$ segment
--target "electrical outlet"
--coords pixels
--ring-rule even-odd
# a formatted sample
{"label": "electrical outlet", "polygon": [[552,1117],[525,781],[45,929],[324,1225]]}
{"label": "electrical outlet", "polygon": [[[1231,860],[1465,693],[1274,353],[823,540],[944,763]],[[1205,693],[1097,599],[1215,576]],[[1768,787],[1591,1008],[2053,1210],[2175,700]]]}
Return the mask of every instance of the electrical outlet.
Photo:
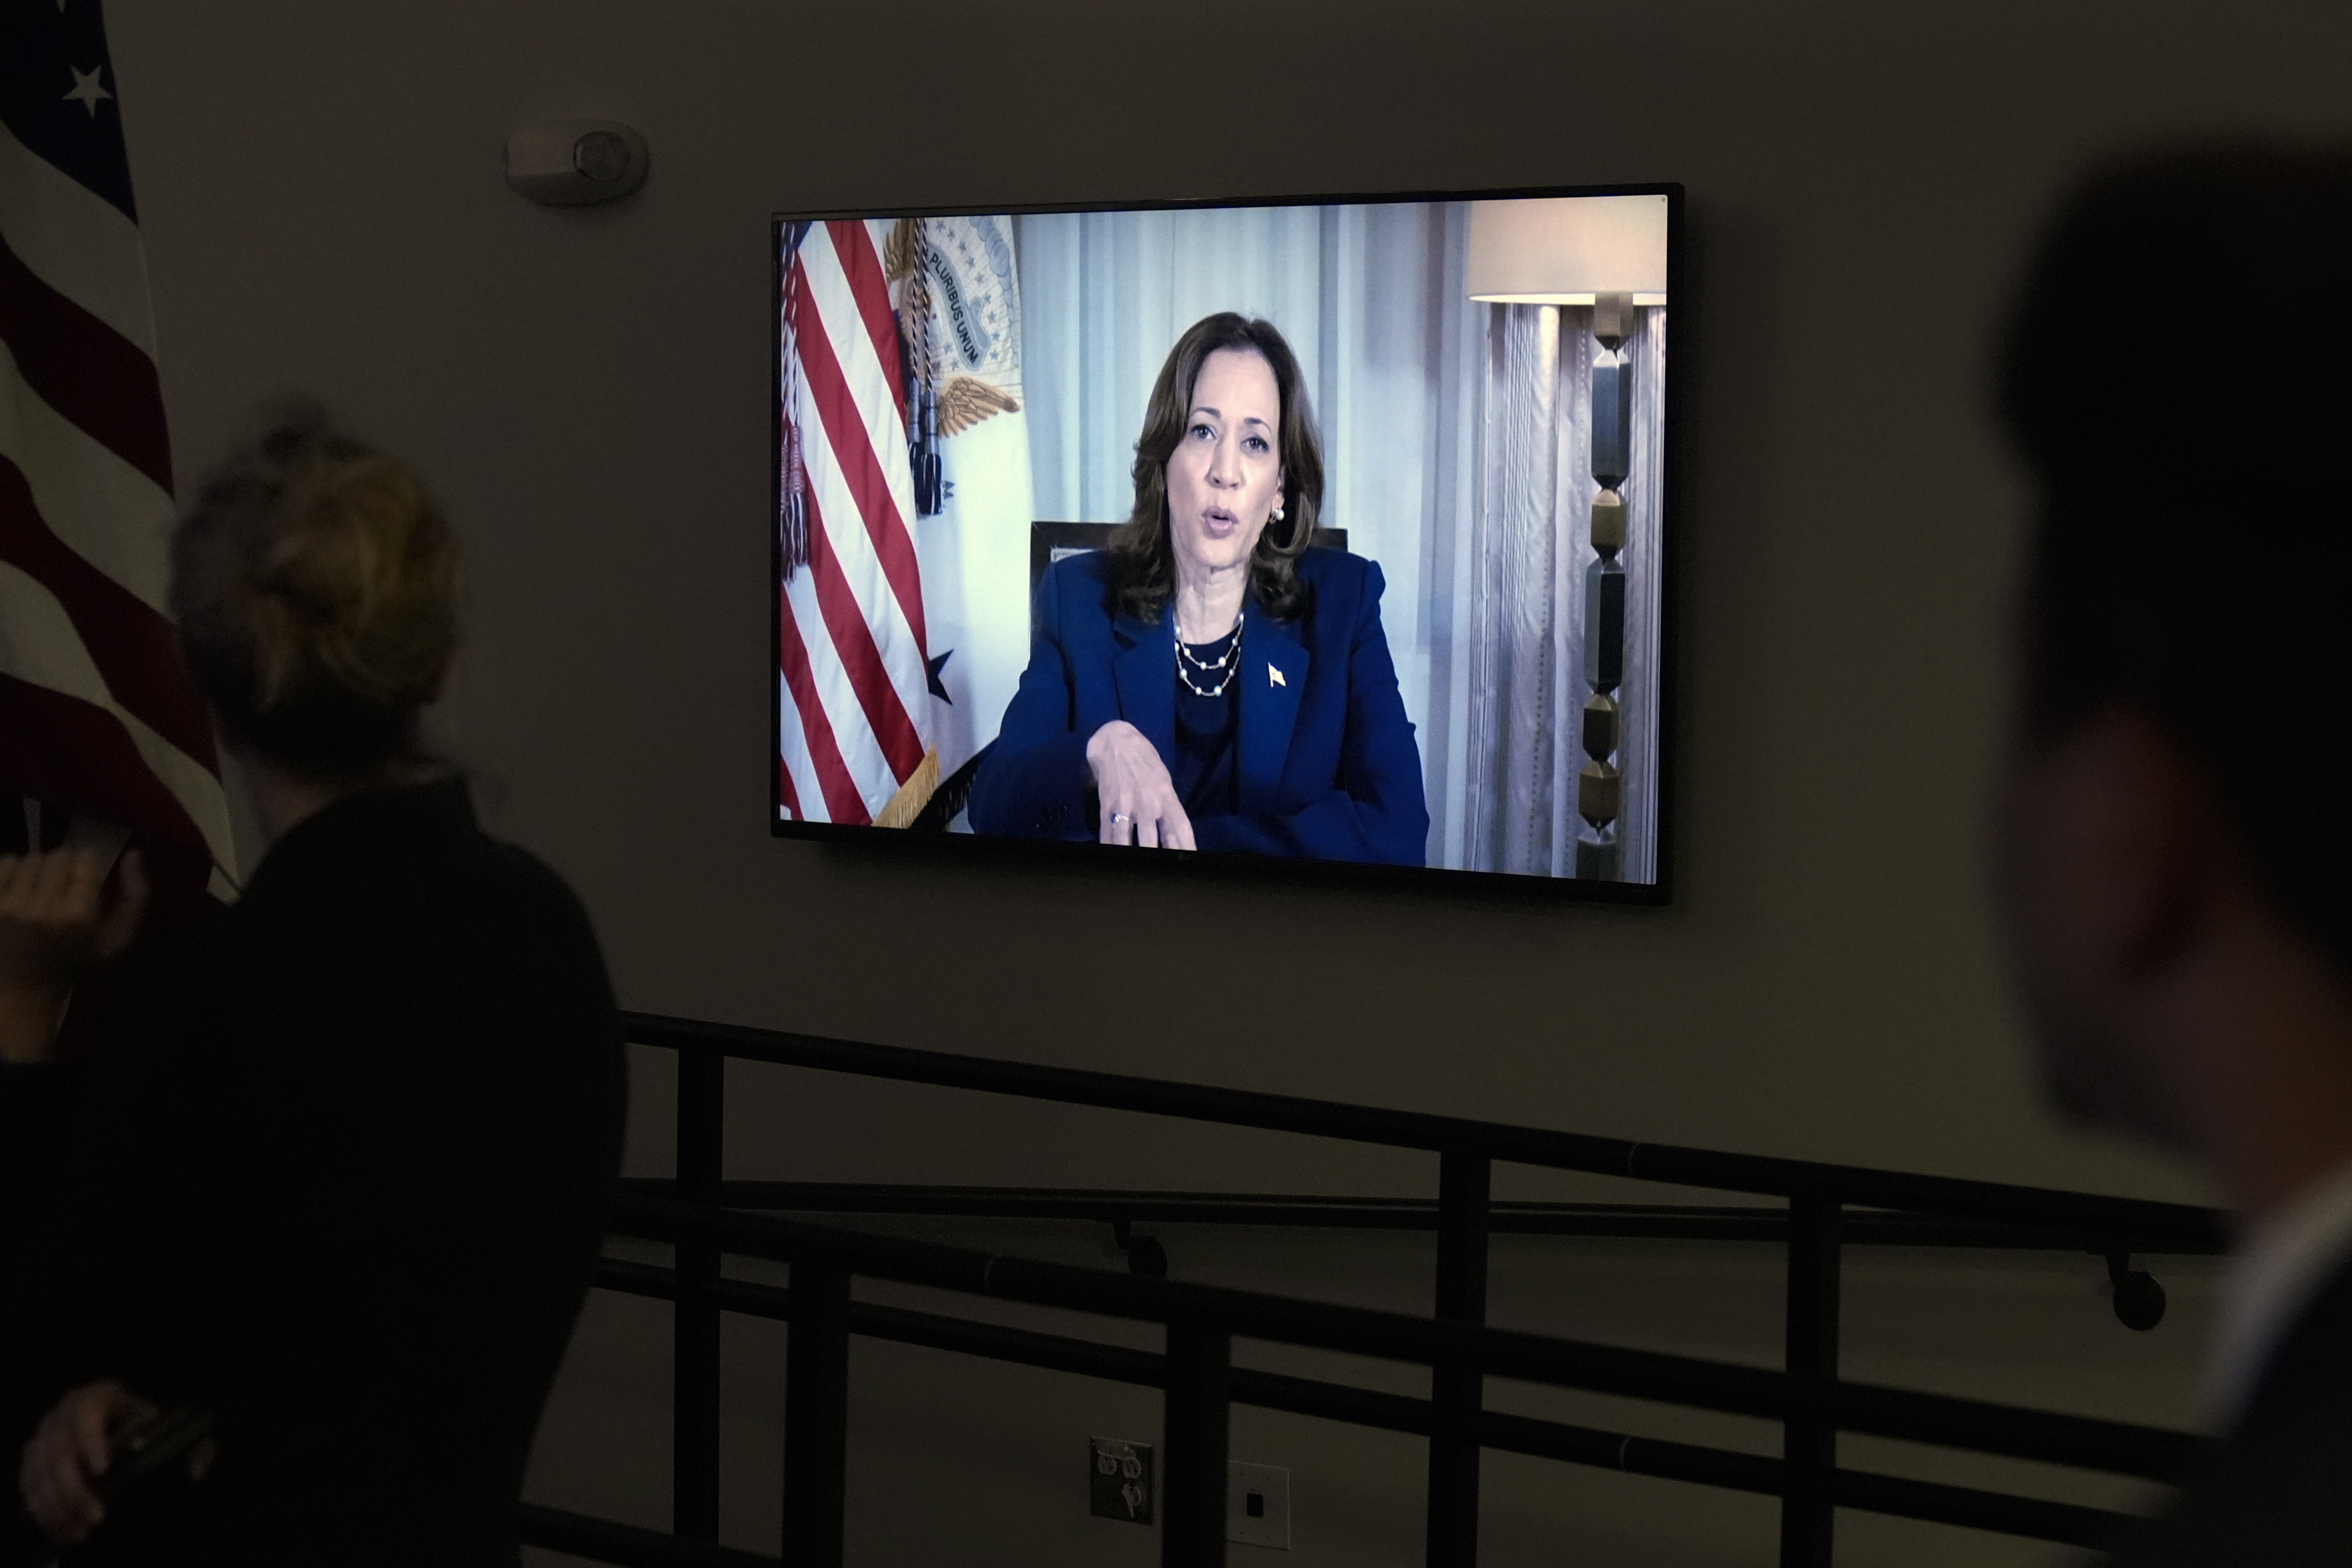
{"label": "electrical outlet", "polygon": [[1290,1471],[1286,1468],[1232,1461],[1228,1466],[1227,1542],[1287,1550],[1291,1548]]}
{"label": "electrical outlet", "polygon": [[1090,1513],[1097,1517],[1147,1525],[1153,1522],[1155,1497],[1152,1446],[1098,1436],[1090,1438],[1088,1468]]}

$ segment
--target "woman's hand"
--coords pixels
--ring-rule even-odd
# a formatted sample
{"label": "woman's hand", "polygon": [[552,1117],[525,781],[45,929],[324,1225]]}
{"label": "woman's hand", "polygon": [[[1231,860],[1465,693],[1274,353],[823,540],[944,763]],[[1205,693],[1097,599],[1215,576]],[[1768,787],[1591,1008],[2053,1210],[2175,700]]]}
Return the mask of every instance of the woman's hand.
{"label": "woman's hand", "polygon": [[1177,795],[1171,775],[1154,746],[1131,723],[1115,720],[1097,730],[1087,742],[1086,756],[1094,777],[1100,807],[1100,841],[1106,844],[1134,844],[1146,847],[1196,848],[1192,826]]}
{"label": "woman's hand", "polygon": [[43,1420],[23,1451],[18,1484],[26,1512],[50,1538],[64,1545],[84,1542],[104,1520],[104,1508],[97,1490],[97,1482],[109,1468],[115,1435],[159,1415],[155,1406],[111,1381],[89,1384],[67,1394]]}
{"label": "woman's hand", "polygon": [[119,867],[120,892],[109,902],[107,866],[89,849],[71,848],[0,858],[0,1060],[18,1065],[47,1060],[66,1000],[85,973],[127,949],[145,911],[149,889],[137,850],[125,851]]}

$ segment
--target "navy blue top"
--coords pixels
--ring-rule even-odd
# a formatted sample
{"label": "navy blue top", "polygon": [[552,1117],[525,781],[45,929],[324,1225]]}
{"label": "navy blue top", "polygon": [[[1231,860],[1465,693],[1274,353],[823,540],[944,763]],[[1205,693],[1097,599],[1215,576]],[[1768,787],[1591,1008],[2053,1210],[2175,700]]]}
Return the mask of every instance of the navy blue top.
{"label": "navy blue top", "polygon": [[[1233,703],[1233,809],[1188,811],[1201,850],[1424,865],[1429,823],[1414,729],[1406,715],[1378,612],[1384,578],[1370,560],[1315,547],[1296,564],[1308,604],[1294,620],[1275,621],[1253,600],[1244,603],[1241,658],[1226,700]],[[1154,744],[1181,790],[1175,641],[1166,618],[1151,626],[1115,607],[1105,553],[1095,551],[1051,565],[1039,584],[1030,663],[974,780],[968,818],[977,833],[1081,840],[1096,837],[1096,807],[1085,751],[1089,738],[1107,722],[1125,719]]]}
{"label": "navy blue top", "polygon": [[1236,742],[1240,708],[1228,668],[1217,668],[1234,647],[1241,629],[1238,624],[1232,632],[1209,643],[1183,645],[1194,663],[1187,667],[1180,653],[1173,758],[1170,762],[1171,781],[1188,818],[1230,815],[1237,809]]}

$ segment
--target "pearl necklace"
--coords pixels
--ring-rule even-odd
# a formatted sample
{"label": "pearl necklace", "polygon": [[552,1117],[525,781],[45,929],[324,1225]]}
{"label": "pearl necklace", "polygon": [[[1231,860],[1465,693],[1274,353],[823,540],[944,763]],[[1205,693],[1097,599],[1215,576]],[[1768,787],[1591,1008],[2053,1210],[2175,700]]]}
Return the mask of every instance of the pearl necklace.
{"label": "pearl necklace", "polygon": [[[1214,660],[1203,660],[1192,652],[1174,616],[1171,616],[1178,658],[1177,673],[1186,688],[1201,698],[1216,698],[1223,694],[1238,671],[1238,657],[1243,623],[1242,617],[1237,612],[1234,625],[1227,635],[1233,639],[1224,653]],[[1213,688],[1206,688],[1196,682],[1187,668],[1188,665],[1202,673],[1205,678],[1223,672]]]}

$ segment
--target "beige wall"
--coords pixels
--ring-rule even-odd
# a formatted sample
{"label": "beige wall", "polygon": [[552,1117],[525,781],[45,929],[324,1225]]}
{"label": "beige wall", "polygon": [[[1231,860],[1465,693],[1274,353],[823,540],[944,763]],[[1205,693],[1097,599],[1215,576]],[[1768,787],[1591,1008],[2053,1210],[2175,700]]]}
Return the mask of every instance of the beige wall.
{"label": "beige wall", "polygon": [[[551,858],[587,897],[631,1007],[1754,1151],[2163,1195],[2200,1194],[2178,1169],[2066,1134],[2039,1108],[1980,902],[1978,837],[2002,688],[2003,594],[2024,500],[1982,411],[1987,342],[2037,218],[2085,159],[2156,136],[2241,127],[2342,131],[2352,13],[2333,5],[2106,3],[1267,5],[491,3],[378,5],[117,0],[109,7],[182,472],[209,461],[261,395],[299,386],[419,462],[445,495],[472,552],[471,646],[445,726],[495,826]],[[1674,366],[1685,383],[1676,902],[1659,912],[1464,894],[1149,879],[772,841],[766,832],[770,212],[787,208],[1662,179],[1688,185],[1692,254]],[[1421,1191],[1423,1162],[747,1073],[735,1122],[741,1174]],[[937,1388],[898,1352],[861,1352],[860,1553],[873,1560],[1118,1561],[1147,1553],[1066,1512],[1062,1455],[1089,1426],[1148,1436],[1150,1400],[944,1363]],[[2181,1275],[2175,1321],[2142,1339],[2107,1321],[2089,1261],[1885,1259],[1855,1302],[1857,1355],[1943,1382],[2185,1420],[2204,1275]],[[1529,1321],[1770,1357],[1772,1260],[1553,1247],[1497,1289]],[[1766,1562],[1769,1511],[1498,1460],[1487,1526],[1496,1562],[1584,1540],[1606,1561]],[[600,1305],[549,1435],[548,1488],[658,1516],[661,1435],[613,1415],[656,1405],[666,1375],[651,1308]],[[1418,1462],[1407,1444],[1256,1435],[1235,1454],[1301,1465],[1300,1518],[1348,1519],[1352,1559],[1409,1561]],[[503,188],[498,154],[514,127],[571,114],[624,119],[651,140],[650,183],[614,210],[549,211]],[[1424,1265],[1411,1247],[1192,1240],[1172,1245],[1184,1268],[1412,1302]],[[756,1542],[771,1424],[748,1369],[734,1510]],[[883,1454],[999,1523],[919,1525]],[[2224,347],[2255,304],[2183,300],[2184,342]],[[1853,1560],[1929,1561],[1926,1536],[1850,1523]],[[983,1394],[1031,1385],[1007,1437]],[[1074,1231],[1038,1243],[1103,1253]]]}

